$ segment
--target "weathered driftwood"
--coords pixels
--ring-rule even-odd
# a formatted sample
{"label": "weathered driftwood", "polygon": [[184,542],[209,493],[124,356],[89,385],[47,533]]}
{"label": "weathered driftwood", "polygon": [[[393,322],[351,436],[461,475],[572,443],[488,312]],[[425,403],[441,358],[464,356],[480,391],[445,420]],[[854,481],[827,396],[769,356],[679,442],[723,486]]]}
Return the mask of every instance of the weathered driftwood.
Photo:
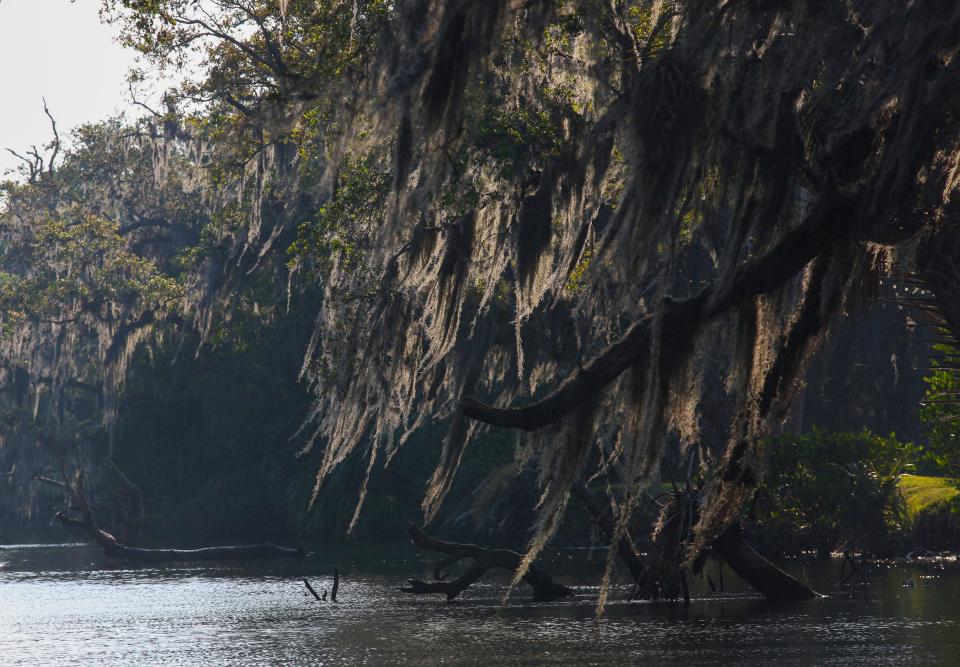
{"label": "weathered driftwood", "polygon": [[[506,549],[490,549],[470,544],[464,544],[442,541],[432,537],[413,523],[408,523],[408,532],[414,544],[423,549],[449,555],[435,566],[433,574],[435,580],[430,582],[411,579],[409,587],[401,587],[401,591],[413,594],[445,594],[448,601],[454,600],[461,593],[478,580],[491,568],[500,568],[516,572],[523,559],[522,554]],[[535,566],[531,566],[523,577],[524,581],[532,587],[535,600],[544,601],[573,596],[573,591],[569,588],[553,581],[550,575]],[[467,558],[474,561],[461,576],[452,580],[446,580],[448,573],[443,570],[453,564]]]}
{"label": "weathered driftwood", "polygon": [[73,482],[63,469],[62,481],[38,475],[33,478],[37,481],[62,489],[69,499],[69,506],[54,516],[63,525],[83,530],[102,549],[108,557],[143,562],[184,561],[218,561],[242,559],[304,556],[302,548],[287,548],[268,543],[262,544],[221,546],[196,549],[146,549],[125,545],[114,536],[99,527],[88,501],[85,486],[86,475],[84,470],[79,471]]}

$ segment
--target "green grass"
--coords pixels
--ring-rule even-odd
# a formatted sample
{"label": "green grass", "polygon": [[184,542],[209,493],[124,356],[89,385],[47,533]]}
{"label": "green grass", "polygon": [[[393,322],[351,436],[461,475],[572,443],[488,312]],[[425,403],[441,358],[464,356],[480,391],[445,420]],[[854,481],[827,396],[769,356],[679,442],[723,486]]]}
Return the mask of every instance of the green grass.
{"label": "green grass", "polygon": [[940,477],[922,476],[903,473],[900,477],[900,491],[906,501],[908,513],[911,520],[928,508],[951,500],[960,494],[960,491],[951,479]]}

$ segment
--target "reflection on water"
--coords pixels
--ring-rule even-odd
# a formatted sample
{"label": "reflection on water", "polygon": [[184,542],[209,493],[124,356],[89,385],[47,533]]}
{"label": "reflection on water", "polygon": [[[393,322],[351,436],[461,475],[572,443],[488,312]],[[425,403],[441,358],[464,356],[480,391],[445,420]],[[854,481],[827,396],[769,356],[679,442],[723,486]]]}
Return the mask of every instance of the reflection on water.
{"label": "reflection on water", "polygon": [[[556,554],[549,566],[564,583],[579,582],[576,599],[547,604],[532,604],[525,589],[515,592],[505,607],[500,605],[506,579],[495,577],[470,589],[458,603],[446,604],[442,598],[405,596],[396,589],[408,575],[426,576],[427,568],[409,546],[324,549],[306,559],[212,567],[181,565],[139,567],[105,562],[97,549],[80,545],[0,546],[0,662],[4,665],[161,665],[448,664],[734,664],[956,664],[960,659],[960,572],[907,567],[875,568],[870,573],[870,586],[836,590],[836,566],[809,567],[804,573],[829,599],[777,607],[755,598],[743,590],[700,596],[687,611],[678,605],[612,603],[601,619],[594,615],[596,564],[583,571],[583,553]],[[328,588],[333,563],[342,573],[339,604],[317,603],[305,592],[301,578],[309,577],[317,589]]]}

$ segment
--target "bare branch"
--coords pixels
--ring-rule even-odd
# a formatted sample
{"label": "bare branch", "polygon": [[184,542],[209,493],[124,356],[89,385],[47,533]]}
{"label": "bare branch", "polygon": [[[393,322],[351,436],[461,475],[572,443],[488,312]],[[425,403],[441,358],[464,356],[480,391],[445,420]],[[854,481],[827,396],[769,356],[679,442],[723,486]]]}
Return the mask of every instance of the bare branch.
{"label": "bare branch", "polygon": [[162,118],[164,114],[158,112],[143,102],[138,99],[134,90],[132,83],[128,83],[128,89],[130,94],[131,102],[134,106],[138,106],[146,110],[156,118]]}
{"label": "bare branch", "polygon": [[49,110],[46,100],[42,97],[43,103],[43,109],[50,122],[54,138],[51,144],[53,151],[49,158],[47,169],[47,174],[52,174],[54,171],[54,163],[61,149],[61,142],[57,127],[56,121]]}
{"label": "bare branch", "polygon": [[28,182],[32,184],[36,183],[39,174],[42,170],[42,164],[38,165],[36,158],[29,158],[7,147],[5,150],[23,162],[26,166],[28,170]]}

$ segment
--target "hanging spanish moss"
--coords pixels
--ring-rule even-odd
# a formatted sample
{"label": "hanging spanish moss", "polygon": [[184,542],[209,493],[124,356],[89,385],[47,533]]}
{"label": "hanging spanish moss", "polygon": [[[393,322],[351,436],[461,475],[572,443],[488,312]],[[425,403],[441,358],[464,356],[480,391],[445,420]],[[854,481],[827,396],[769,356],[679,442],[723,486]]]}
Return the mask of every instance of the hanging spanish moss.
{"label": "hanging spanish moss", "polygon": [[[957,12],[945,5],[764,3],[640,3],[588,9],[575,3],[425,2],[401,11],[369,116],[392,155],[364,153],[393,174],[382,210],[353,229],[364,249],[363,271],[339,255],[326,278],[328,296],[306,367],[316,389],[316,439],[325,449],[316,493],[332,469],[358,446],[386,459],[427,416],[450,421],[442,462],[427,492],[427,516],[435,512],[478,423],[522,430],[537,453],[543,491],[538,525],[523,563],[529,564],[557,529],[571,486],[601,463],[625,481],[618,527],[620,533],[669,443],[695,453],[705,484],[683,552],[692,560],[732,523],[760,480],[758,442],[784,417],[807,364],[834,318],[874,291],[891,258],[910,253],[909,241],[949,225],[957,153],[954,105]],[[720,449],[699,449],[704,358],[722,359],[731,418]],[[366,150],[347,136],[345,152]]]}
{"label": "hanging spanish moss", "polygon": [[[192,332],[207,341],[254,275],[274,285],[271,307],[283,309],[297,290],[318,288],[323,294],[301,373],[316,397],[302,428],[319,457],[314,502],[340,464],[362,453],[367,463],[352,524],[361,516],[370,478],[430,423],[447,429],[421,508],[428,523],[437,516],[469,448],[496,427],[519,431],[522,466],[538,474],[538,518],[514,576],[517,584],[563,522],[572,488],[585,481],[606,482],[614,513],[612,541],[618,545],[665,463],[678,466],[672,501],[664,503],[653,537],[659,574],[646,582],[648,597],[684,596],[685,569],[731,529],[762,477],[759,444],[786,416],[809,363],[836,318],[877,293],[880,279],[894,271],[909,271],[937,295],[933,308],[951,325],[952,263],[956,192],[960,170],[957,115],[960,9],[943,2],[585,2],[420,0],[398,3],[293,1],[214,9],[176,2],[136,11],[126,3],[106,2],[106,16],[124,27],[128,42],[168,67],[178,63],[175,44],[205,43],[204,77],[188,82],[146,121],[101,127],[99,173],[79,148],[9,190],[2,223],[9,301],[0,356],[20,402],[55,417],[71,383],[92,386],[111,451],[119,397],[132,354],[162,337]],[[90,245],[96,256],[75,265],[69,244]],[[49,295],[28,305],[20,295],[39,288]]]}

